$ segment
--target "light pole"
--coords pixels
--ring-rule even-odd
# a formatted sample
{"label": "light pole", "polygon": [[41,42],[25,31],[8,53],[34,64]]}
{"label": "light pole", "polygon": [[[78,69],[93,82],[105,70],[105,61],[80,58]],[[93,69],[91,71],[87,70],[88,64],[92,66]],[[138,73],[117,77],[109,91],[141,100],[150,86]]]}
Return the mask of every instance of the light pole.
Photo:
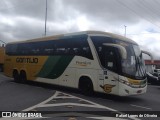
{"label": "light pole", "polygon": [[47,19],[47,0],[46,1],[46,5],[45,18],[45,37],[46,35],[46,31]]}
{"label": "light pole", "polygon": [[124,35],[126,38],[126,27],[128,26],[124,25],[125,29],[125,33]]}

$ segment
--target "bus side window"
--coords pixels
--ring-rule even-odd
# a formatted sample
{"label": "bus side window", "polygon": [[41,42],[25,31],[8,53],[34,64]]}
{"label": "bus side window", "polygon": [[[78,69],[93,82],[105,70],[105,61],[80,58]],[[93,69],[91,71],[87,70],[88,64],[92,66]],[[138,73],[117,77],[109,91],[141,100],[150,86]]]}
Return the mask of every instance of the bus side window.
{"label": "bus side window", "polygon": [[106,48],[105,53],[105,67],[110,70],[116,72],[117,72],[117,58],[115,50],[111,48],[112,49],[108,49],[108,51]]}
{"label": "bus side window", "polygon": [[[52,41],[55,43],[54,48],[55,50],[55,45],[57,50],[56,53],[58,55],[68,55],[81,56],[91,59],[93,59],[93,57],[90,49],[89,46],[87,39],[87,37],[85,36],[71,36],[73,37],[64,38]],[[64,48],[63,50],[59,51],[59,48]]]}

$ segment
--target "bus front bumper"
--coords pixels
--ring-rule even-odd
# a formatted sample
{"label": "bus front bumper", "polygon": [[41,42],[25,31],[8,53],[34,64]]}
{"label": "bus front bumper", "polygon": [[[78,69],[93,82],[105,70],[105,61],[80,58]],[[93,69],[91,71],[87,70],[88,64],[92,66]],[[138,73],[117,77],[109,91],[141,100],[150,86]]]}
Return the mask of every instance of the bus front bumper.
{"label": "bus front bumper", "polygon": [[127,85],[120,82],[119,83],[119,96],[125,96],[134,95],[138,95],[146,93],[147,89],[147,82],[146,85],[143,87],[136,88],[138,87],[132,87]]}

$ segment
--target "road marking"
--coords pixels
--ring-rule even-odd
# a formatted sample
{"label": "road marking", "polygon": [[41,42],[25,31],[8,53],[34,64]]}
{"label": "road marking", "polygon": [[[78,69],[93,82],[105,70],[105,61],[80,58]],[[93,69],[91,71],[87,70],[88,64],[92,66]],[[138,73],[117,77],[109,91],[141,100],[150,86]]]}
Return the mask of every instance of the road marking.
{"label": "road marking", "polygon": [[[61,106],[65,106],[63,107],[70,106],[74,106],[72,107],[77,106],[84,107],[97,108],[104,109],[108,111],[108,110],[111,111],[112,111],[118,114],[126,114],[124,113],[123,113],[115,109],[101,105],[91,101],[78,97],[65,93],[58,91],[56,91],[54,95],[44,101],[40,103],[30,107],[21,111],[22,112],[28,112],[34,110],[36,110],[36,108],[50,107]],[[50,103],[54,100],[55,100],[59,101],[56,99],[66,99],[68,98],[71,99],[69,98],[76,99],[77,101],[77,103],[64,103],[66,102],[59,103],[53,102],[55,103]],[[93,117],[87,117],[85,118],[90,118],[100,120],[104,120],[109,119],[114,120],[112,119],[116,120],[120,119],[120,118],[116,118],[116,116],[114,117],[109,117],[99,116],[100,115]],[[126,118],[127,119],[137,120],[141,120],[140,119],[133,117],[130,117]],[[7,119],[4,118],[0,119],[0,120],[4,119],[5,120]],[[83,102],[82,104],[80,103],[79,102],[79,101]],[[76,111],[75,110],[73,114],[75,114]],[[25,118],[20,118],[21,119],[27,119]],[[15,118],[18,120],[19,118]],[[123,120],[125,120],[125,117],[124,119]],[[36,112],[38,112],[37,110]],[[123,119],[121,118],[121,120]]]}
{"label": "road marking", "polygon": [[54,95],[42,102],[36,105],[35,105],[21,111],[27,112],[25,111],[31,111],[31,110],[36,108],[37,107],[42,105],[45,104],[50,101],[54,98],[55,98],[56,95],[57,97],[58,92],[56,91]]}
{"label": "road marking", "polygon": [[117,112],[118,111],[113,109],[100,105],[91,105],[87,104],[89,105],[86,104],[74,103],[59,103],[57,104],[46,104],[38,106],[39,107],[50,107],[63,106],[78,106],[85,107],[98,108],[105,109]]}
{"label": "road marking", "polygon": [[[65,93],[64,93],[57,91],[56,92],[51,98],[49,98],[43,102],[41,102],[41,103],[29,108],[24,110],[24,111],[29,110],[31,110],[36,107],[48,107],[63,106],[69,106],[67,105],[74,106],[80,106],[84,107],[99,108],[108,110],[113,111],[120,114],[125,114],[121,112],[120,112],[117,110],[104,106],[88,100],[78,97]],[[80,100],[78,101],[83,101],[87,103],[89,104],[74,103],[60,103],[48,104],[44,104],[46,103],[53,99],[57,99],[55,98],[72,98]],[[103,117],[91,117],[97,119],[102,119],[102,120],[105,118]],[[141,120],[137,118],[135,118],[131,117],[133,118],[128,117],[131,119],[136,120]],[[64,96],[61,95],[63,94]]]}
{"label": "road marking", "polygon": [[132,106],[141,108],[146,109],[152,110],[152,108],[142,106],[131,104],[130,105]]}
{"label": "road marking", "polygon": [[[47,107],[51,106],[49,107],[56,106],[61,106],[72,105],[77,106],[92,107],[106,109],[112,111],[117,112],[119,111],[105,106],[102,106],[102,105],[89,101],[90,100],[86,100],[82,98],[81,98],[71,95],[64,93],[63,94],[66,96],[59,96],[57,95],[62,93],[63,92],[56,91],[55,94],[46,100],[38,104],[23,110],[21,111],[30,111],[38,107]],[[84,104],[72,103],[65,103],[51,104],[45,104],[55,98],[66,98],[68,96],[67,98],[74,98],[77,99],[84,101],[91,104],[86,105],[88,104]]]}

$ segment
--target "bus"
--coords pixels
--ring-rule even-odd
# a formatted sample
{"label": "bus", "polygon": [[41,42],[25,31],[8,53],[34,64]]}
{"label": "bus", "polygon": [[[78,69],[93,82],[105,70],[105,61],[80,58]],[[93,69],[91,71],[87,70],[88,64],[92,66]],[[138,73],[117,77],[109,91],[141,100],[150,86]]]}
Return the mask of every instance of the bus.
{"label": "bus", "polygon": [[5,55],[5,48],[3,44],[1,47],[0,45],[0,72],[3,72],[4,59]]}
{"label": "bus", "polygon": [[85,94],[89,94],[93,92],[92,91],[121,96],[136,95],[145,93],[147,89],[147,82],[144,61],[142,57],[142,52],[139,47],[137,43],[132,40],[122,36],[111,33],[99,31],[83,31],[81,32],[71,33],[52,36],[33,39],[24,41],[13,42],[6,44],[6,54],[4,66],[4,74],[9,77],[13,77],[16,82],[23,82],[28,80],[33,81],[51,84],[79,89],[81,91]]}

